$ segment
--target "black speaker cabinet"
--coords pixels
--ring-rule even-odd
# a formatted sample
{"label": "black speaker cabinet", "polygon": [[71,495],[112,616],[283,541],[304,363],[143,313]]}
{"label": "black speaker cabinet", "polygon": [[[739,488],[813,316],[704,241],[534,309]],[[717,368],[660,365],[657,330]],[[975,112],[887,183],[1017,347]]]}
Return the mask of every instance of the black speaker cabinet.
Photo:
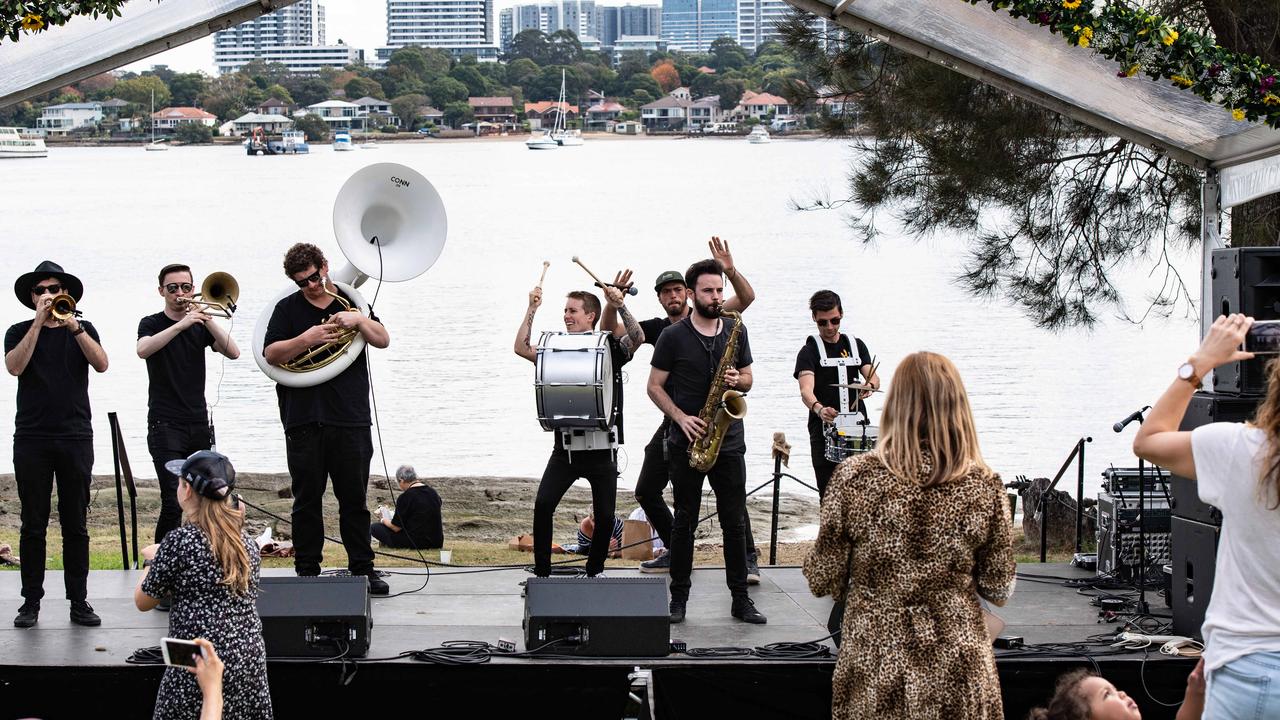
{"label": "black speaker cabinet", "polygon": [[258,612],[262,620],[264,641],[268,657],[333,657],[344,654],[348,657],[363,657],[367,654],[371,638],[372,626],[367,578],[361,576],[326,576],[322,577],[262,577],[257,602]]}
{"label": "black speaker cabinet", "polygon": [[1216,557],[1220,527],[1175,516],[1172,520],[1172,560],[1171,601],[1173,616],[1173,630],[1175,634],[1199,637],[1214,583]]}
{"label": "black speaker cabinet", "polygon": [[[1280,247],[1260,247],[1256,248],[1227,248],[1213,251],[1211,274],[1213,311],[1217,314],[1243,313],[1259,320],[1280,320]],[[1225,365],[1214,372],[1214,392],[1238,394],[1263,394],[1265,387],[1265,357],[1247,361]]]}
{"label": "black speaker cabinet", "polygon": [[[1217,422],[1243,422],[1251,418],[1260,398],[1252,396],[1239,396],[1205,392],[1196,392],[1193,396],[1179,429],[1189,431],[1201,426]],[[1201,501],[1194,481],[1173,474],[1170,487],[1172,498],[1171,510],[1173,515],[1203,523],[1221,525],[1221,514],[1218,509]]]}
{"label": "black speaker cabinet", "polygon": [[669,652],[670,632],[666,580],[659,577],[597,578],[552,578],[528,578],[523,626],[525,631],[525,650],[560,655],[635,657],[665,657]]}

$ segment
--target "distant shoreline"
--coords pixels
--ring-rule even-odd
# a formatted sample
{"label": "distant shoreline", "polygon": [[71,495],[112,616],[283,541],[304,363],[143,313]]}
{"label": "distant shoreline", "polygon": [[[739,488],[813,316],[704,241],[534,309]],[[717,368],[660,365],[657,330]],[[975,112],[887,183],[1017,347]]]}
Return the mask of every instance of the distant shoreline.
{"label": "distant shoreline", "polygon": [[[523,142],[534,135],[530,133],[458,137],[425,137],[409,133],[391,134],[369,133],[353,137],[357,146],[371,139],[376,140],[376,144],[432,144],[444,142]],[[653,134],[628,135],[604,132],[583,133],[584,140],[591,142],[682,140],[745,140],[746,135],[709,135]],[[144,147],[150,143],[150,137],[116,139],[104,138],[70,139],[45,137],[46,145],[51,148],[66,147]],[[210,143],[201,143],[196,146],[209,145],[231,147],[239,147],[244,141],[244,137],[214,137]],[[814,140],[823,139],[820,134],[806,132],[772,136],[774,140]],[[332,145],[332,138],[320,141],[308,140],[308,145]],[[172,147],[185,147],[183,143],[171,142]]]}

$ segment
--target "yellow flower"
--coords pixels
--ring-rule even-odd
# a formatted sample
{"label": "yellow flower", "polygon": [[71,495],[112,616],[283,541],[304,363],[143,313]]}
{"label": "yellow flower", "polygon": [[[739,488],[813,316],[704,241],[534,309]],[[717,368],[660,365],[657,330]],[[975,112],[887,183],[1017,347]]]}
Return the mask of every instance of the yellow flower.
{"label": "yellow flower", "polygon": [[21,22],[23,29],[29,32],[35,32],[43,28],[45,23],[40,15],[33,14],[29,13],[23,17]]}
{"label": "yellow flower", "polygon": [[1080,47],[1085,48],[1089,47],[1090,42],[1088,38],[1082,34],[1078,39],[1077,43]]}
{"label": "yellow flower", "polygon": [[1079,28],[1077,25],[1077,30],[1079,34],[1077,42],[1080,47],[1089,47],[1090,41],[1093,35],[1093,29],[1090,27]]}
{"label": "yellow flower", "polygon": [[1141,66],[1137,62],[1128,67],[1123,71],[1126,78],[1127,77],[1132,77],[1136,75],[1139,71]]}
{"label": "yellow flower", "polygon": [[1082,0],[1063,0],[1062,5],[1065,9],[1072,10],[1079,8],[1081,4]]}
{"label": "yellow flower", "polygon": [[1262,100],[1265,105],[1271,106],[1280,105],[1280,97],[1278,97],[1272,93],[1267,93]]}
{"label": "yellow flower", "polygon": [[1192,80],[1184,76],[1178,75],[1174,75],[1169,79],[1176,85],[1183,87],[1189,87],[1194,84]]}
{"label": "yellow flower", "polygon": [[1162,43],[1168,46],[1172,45],[1179,37],[1178,32],[1166,25],[1162,25],[1159,29],[1159,33]]}
{"label": "yellow flower", "polygon": [[1245,112],[1240,109],[1232,109],[1232,116],[1234,120],[1239,121],[1243,121],[1245,118]]}

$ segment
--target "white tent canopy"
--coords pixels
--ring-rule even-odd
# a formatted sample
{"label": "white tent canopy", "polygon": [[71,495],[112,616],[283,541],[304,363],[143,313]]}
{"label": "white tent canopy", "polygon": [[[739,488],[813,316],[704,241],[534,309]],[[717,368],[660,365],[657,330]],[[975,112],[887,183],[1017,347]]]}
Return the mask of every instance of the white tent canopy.
{"label": "white tent canopy", "polygon": [[292,0],[131,0],[121,6],[121,16],[117,18],[75,16],[63,26],[54,26],[34,35],[22,35],[17,43],[0,38],[0,108],[142,59],[249,20],[297,1]]}

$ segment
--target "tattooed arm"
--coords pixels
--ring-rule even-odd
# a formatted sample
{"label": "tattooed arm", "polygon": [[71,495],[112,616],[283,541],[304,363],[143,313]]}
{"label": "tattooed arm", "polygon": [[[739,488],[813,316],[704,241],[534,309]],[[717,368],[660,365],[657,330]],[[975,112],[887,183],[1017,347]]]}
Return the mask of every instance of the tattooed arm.
{"label": "tattooed arm", "polygon": [[542,292],[540,287],[535,287],[529,294],[529,303],[527,311],[521,324],[518,329],[513,349],[515,354],[532,362],[536,362],[536,351],[531,342],[531,327],[534,316],[542,300]]}

